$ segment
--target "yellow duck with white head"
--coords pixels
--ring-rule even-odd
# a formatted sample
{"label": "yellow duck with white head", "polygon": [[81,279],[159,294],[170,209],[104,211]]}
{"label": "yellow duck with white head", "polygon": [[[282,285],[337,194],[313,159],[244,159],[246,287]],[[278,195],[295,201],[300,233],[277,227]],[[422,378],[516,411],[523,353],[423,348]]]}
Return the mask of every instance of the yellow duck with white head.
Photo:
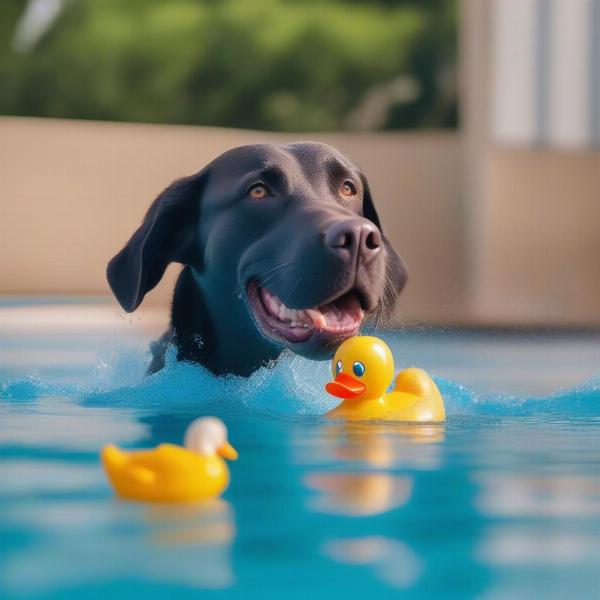
{"label": "yellow duck with white head", "polygon": [[392,354],[387,344],[378,338],[370,336],[357,336],[347,340],[340,345],[332,360],[332,371],[335,378],[325,386],[326,391],[332,395],[343,399],[342,403],[327,414],[328,417],[351,420],[381,420],[411,422],[443,422],[445,418],[445,410],[442,396],[434,381],[425,371],[415,368],[406,369],[400,372],[396,378],[393,389],[387,392],[394,376],[394,363]]}
{"label": "yellow duck with white head", "polygon": [[223,458],[231,460],[237,459],[238,453],[229,442],[226,428],[222,421],[214,417],[204,417],[194,420],[187,430],[184,441],[185,447],[172,444],[161,444],[155,448],[146,450],[125,451],[114,445],[108,445],[102,451],[101,458],[109,480],[120,497],[133,500],[165,503],[198,501],[219,496],[229,485],[229,470]]}

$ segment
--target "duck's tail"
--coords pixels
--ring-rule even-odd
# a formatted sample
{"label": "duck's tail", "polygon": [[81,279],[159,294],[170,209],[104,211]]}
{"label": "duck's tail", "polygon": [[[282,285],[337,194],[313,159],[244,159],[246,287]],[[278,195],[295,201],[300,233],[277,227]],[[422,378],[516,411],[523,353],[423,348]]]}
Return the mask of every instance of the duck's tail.
{"label": "duck's tail", "polygon": [[127,454],[115,445],[111,444],[106,446],[102,449],[101,456],[102,463],[106,472],[111,479],[116,470],[123,466],[127,460]]}
{"label": "duck's tail", "polygon": [[393,392],[402,392],[411,394],[420,398],[435,397],[442,397],[435,383],[426,371],[421,369],[412,367],[402,371],[397,375]]}
{"label": "duck's tail", "polygon": [[410,407],[411,415],[410,421],[429,422],[443,422],[445,419],[445,412],[444,401],[439,389],[433,380],[425,371],[415,368],[409,368],[399,373],[395,382],[394,392],[407,393],[418,399]]}

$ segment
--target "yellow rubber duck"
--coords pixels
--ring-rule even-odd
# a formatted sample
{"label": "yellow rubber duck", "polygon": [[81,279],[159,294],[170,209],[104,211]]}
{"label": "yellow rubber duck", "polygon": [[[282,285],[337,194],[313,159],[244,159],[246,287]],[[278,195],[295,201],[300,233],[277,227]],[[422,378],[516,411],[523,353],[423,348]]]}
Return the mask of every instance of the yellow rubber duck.
{"label": "yellow rubber duck", "polygon": [[185,448],[174,444],[161,444],[154,449],[131,451],[125,451],[114,445],[104,447],[101,454],[102,462],[108,477],[118,495],[123,498],[140,501],[169,503],[176,502],[192,502],[212,498],[220,495],[229,485],[229,471],[226,463],[222,457],[236,461],[238,453],[228,441],[226,428],[222,421],[214,417],[204,417],[194,420],[186,432],[184,442]]}
{"label": "yellow rubber duck", "polygon": [[411,422],[443,422],[445,418],[445,410],[442,395],[431,377],[422,369],[410,368],[402,371],[397,375],[393,391],[386,392],[394,376],[394,363],[392,354],[387,344],[378,338],[370,336],[359,336],[348,339],[341,344],[332,360],[332,369],[335,379],[324,387],[329,394],[343,399],[342,403],[326,415],[330,417],[351,420],[381,420]]}

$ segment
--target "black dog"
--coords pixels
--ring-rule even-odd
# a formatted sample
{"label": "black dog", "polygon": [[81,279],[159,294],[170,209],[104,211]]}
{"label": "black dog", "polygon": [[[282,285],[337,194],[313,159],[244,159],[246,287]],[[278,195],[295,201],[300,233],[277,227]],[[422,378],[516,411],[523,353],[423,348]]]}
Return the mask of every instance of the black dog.
{"label": "black dog", "polygon": [[278,356],[284,347],[311,358],[329,357],[340,342],[357,333],[365,315],[389,313],[408,276],[403,262],[384,237],[365,177],[348,159],[329,146],[316,143],[297,143],[283,146],[265,144],[239,147],[223,154],[197,174],[175,181],[153,202],[140,228],[108,265],[107,276],[112,289],[123,308],[129,312],[136,310],[147,292],[156,286],[170,261],[185,265],[175,288],[170,329],[153,347],[152,373],[163,367],[168,345],[176,344],[179,359],[200,362],[217,374],[228,373],[246,375]]}

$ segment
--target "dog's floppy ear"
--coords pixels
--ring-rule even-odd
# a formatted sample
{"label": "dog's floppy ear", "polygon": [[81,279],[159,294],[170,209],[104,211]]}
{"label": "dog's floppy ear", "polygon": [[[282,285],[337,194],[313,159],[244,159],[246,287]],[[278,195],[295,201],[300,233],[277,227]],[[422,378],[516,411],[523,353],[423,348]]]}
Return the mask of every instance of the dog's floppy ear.
{"label": "dog's floppy ear", "polygon": [[201,171],[195,175],[177,180],[164,190],[154,201],[147,212],[143,222],[125,246],[109,263],[107,269],[107,278],[112,290],[122,307],[128,312],[134,311],[141,303],[146,293],[155,287],[162,277],[169,263],[174,262],[189,264],[199,260],[195,242],[199,213],[200,197],[206,178],[206,171]]}
{"label": "dog's floppy ear", "polygon": [[386,292],[394,296],[394,302],[398,294],[404,287],[408,278],[408,271],[404,262],[385,236],[374,204],[367,179],[363,174],[359,174],[363,185],[363,216],[371,221],[378,227],[382,234],[388,257],[386,273]]}

